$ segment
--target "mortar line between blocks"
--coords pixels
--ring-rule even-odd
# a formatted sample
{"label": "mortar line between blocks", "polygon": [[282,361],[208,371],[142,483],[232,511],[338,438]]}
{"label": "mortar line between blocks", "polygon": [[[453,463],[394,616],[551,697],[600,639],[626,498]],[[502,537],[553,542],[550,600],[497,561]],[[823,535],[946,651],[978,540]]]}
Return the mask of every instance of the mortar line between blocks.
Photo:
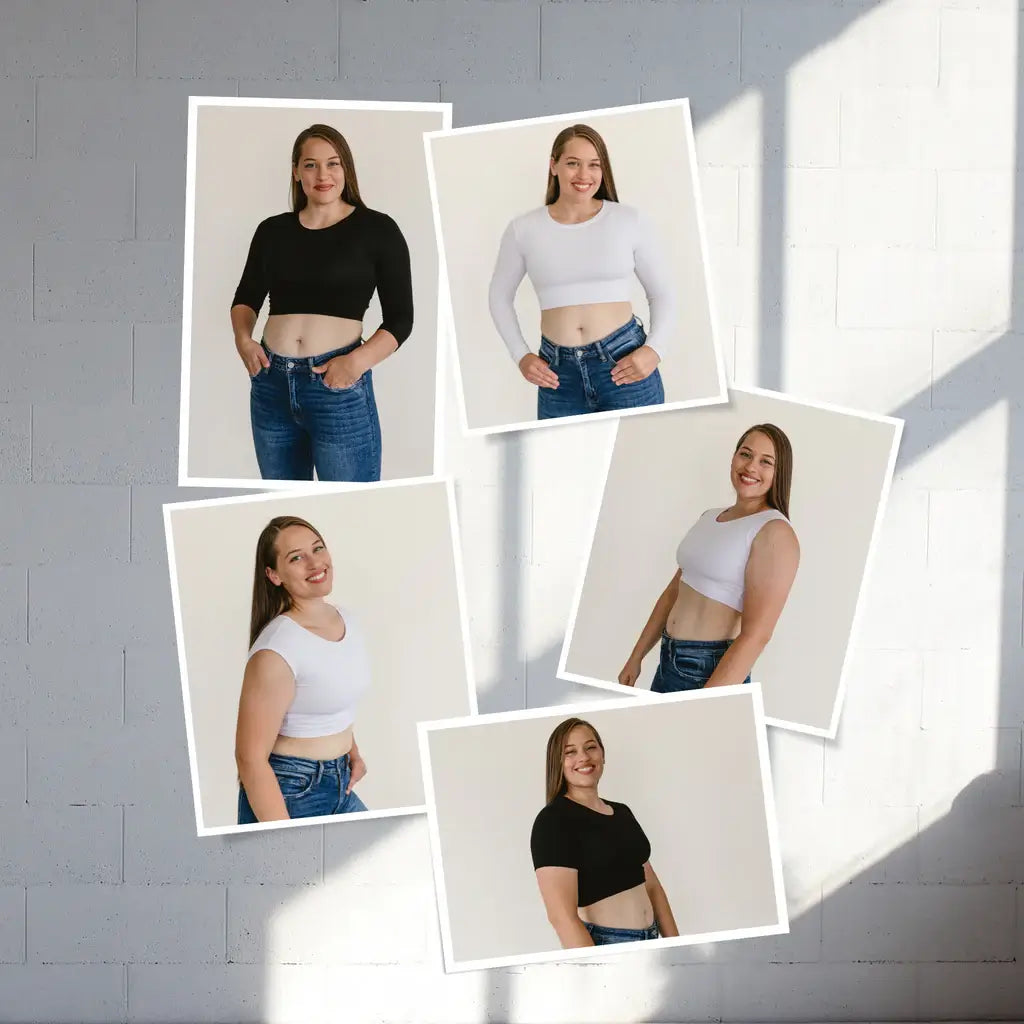
{"label": "mortar line between blocks", "polygon": [[544,4],[540,3],[537,8],[537,78],[539,82],[543,82],[543,19]]}

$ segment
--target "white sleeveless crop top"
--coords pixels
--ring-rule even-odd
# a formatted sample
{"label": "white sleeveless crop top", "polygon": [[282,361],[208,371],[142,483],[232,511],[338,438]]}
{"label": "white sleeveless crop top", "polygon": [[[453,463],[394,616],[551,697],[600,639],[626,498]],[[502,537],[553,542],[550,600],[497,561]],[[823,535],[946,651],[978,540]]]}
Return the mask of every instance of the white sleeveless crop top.
{"label": "white sleeveless crop top", "polygon": [[677,562],[682,571],[682,581],[692,588],[710,599],[718,601],[738,611],[743,609],[744,577],[751,546],[756,535],[767,522],[777,519],[789,520],[777,509],[769,509],[726,522],[718,522],[716,517],[726,509],[718,508],[705,511],[680,542],[677,551]]}
{"label": "white sleeveless crop top", "polygon": [[356,619],[347,609],[336,608],[346,624],[346,633],[341,641],[330,641],[306,629],[286,615],[276,616],[260,633],[249,651],[249,657],[262,650],[272,650],[286,661],[295,678],[295,696],[282,721],[280,735],[294,737],[317,737],[342,732],[354,722],[356,705],[370,684],[370,663],[363,632]]}
{"label": "white sleeveless crop top", "polygon": [[528,275],[542,310],[567,306],[632,300],[634,273],[645,289],[650,312],[647,344],[661,356],[677,320],[675,292],[653,225],[633,207],[606,199],[597,215],[578,224],[562,224],[550,217],[548,205],[513,218],[502,236],[489,290],[489,305],[492,318],[514,361],[518,362],[532,350],[523,336],[514,307],[515,296],[523,277]]}

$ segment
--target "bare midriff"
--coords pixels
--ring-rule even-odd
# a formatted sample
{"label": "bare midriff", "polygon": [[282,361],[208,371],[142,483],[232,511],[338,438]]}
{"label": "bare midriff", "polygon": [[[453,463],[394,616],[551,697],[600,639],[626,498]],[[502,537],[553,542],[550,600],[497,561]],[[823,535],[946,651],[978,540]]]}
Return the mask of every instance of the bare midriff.
{"label": "bare midriff", "polygon": [[677,598],[669,614],[665,629],[671,638],[685,640],[714,641],[735,639],[739,632],[742,614],[729,606],[707,597],[680,580]]}
{"label": "bare midriff", "polygon": [[319,737],[292,737],[279,735],[272,749],[272,753],[280,755],[322,761],[332,760],[340,757],[349,752],[353,743],[353,726],[341,732]]}
{"label": "bare midriff", "polygon": [[362,321],[319,314],[284,314],[270,316],[267,321],[263,336],[266,345],[273,353],[284,356],[302,358],[316,356],[348,345],[360,340],[362,333]]}
{"label": "bare midriff", "polygon": [[565,347],[580,347],[606,337],[627,324],[633,316],[632,307],[629,302],[607,302],[551,308],[541,312],[541,333],[555,345]]}
{"label": "bare midriff", "polygon": [[601,927],[635,929],[646,929],[655,921],[653,908],[644,883],[605,898],[585,907],[577,908],[581,920]]}

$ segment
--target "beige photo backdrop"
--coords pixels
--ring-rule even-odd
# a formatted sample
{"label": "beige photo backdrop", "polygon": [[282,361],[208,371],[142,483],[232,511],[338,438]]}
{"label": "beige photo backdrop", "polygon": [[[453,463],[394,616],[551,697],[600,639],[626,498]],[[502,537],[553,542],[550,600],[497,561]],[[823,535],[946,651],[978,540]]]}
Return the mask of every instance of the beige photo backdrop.
{"label": "beige photo backdrop", "polygon": [[371,686],[356,710],[355,733],[368,770],[357,791],[371,811],[423,804],[416,726],[420,720],[472,713],[467,680],[447,488],[443,482],[307,496],[288,496],[197,507],[171,507],[170,520],[192,722],[199,805],[197,816],[204,829],[237,824],[237,788],[234,741],[239,692],[246,663],[256,541],[267,521],[284,513],[305,518],[321,532],[331,554],[335,580],[330,600],[355,612],[366,632],[372,672]]}
{"label": "beige photo backdrop", "polygon": [[[676,568],[677,544],[704,510],[734,503],[729,471],[735,444],[746,427],[761,422],[773,422],[789,435],[794,454],[790,517],[801,547],[799,571],[774,635],[753,668],[752,679],[763,683],[765,711],[768,718],[816,730],[829,730],[879,506],[890,475],[890,460],[899,429],[894,421],[822,409],[776,397],[731,390],[729,404],[620,420],[574,627],[567,641],[566,673],[614,683],[653,608]],[[657,645],[645,658],[638,688],[649,688],[659,658]]]}
{"label": "beige photo backdrop", "polygon": [[[620,201],[644,212],[656,228],[678,296],[679,319],[660,364],[666,403],[724,399],[724,379],[719,376],[702,236],[689,107],[685,102],[666,106],[652,105],[618,112],[576,116],[431,136],[428,142],[451,304],[452,318],[468,427],[483,430],[536,420],[536,389],[524,380],[492,323],[488,307],[488,288],[502,232],[513,217],[543,205],[552,140],[565,127],[582,121],[594,127],[606,141]],[[540,308],[531,283],[525,278],[517,294],[516,308],[526,341],[535,352],[540,344]],[[634,279],[633,308],[646,325],[649,321],[647,301],[639,281]]]}
{"label": "beige photo backdrop", "polygon": [[591,722],[601,735],[606,751],[606,768],[598,789],[602,797],[628,804],[652,844],[651,863],[666,890],[681,937],[780,924],[752,691],[748,691],[706,698],[686,699],[607,710],[585,710],[493,723],[427,730],[434,803],[453,959],[461,962],[544,953],[560,949],[538,890],[530,853],[531,826],[545,799],[545,751],[548,737],[558,723],[573,715]]}
{"label": "beige photo backdrop", "polygon": [[[265,107],[202,105],[196,110],[194,230],[191,317],[185,328],[191,355],[187,406],[181,411],[188,428],[187,478],[259,480],[249,418],[249,379],[234,347],[229,312],[255,228],[264,218],[290,210],[291,147],[298,133],[313,123],[328,123],[343,134],[352,148],[361,194],[367,206],[390,215],[401,229],[410,249],[414,299],[414,327],[402,348],[372,371],[382,433],[382,480],[429,475],[433,472],[437,343],[438,262],[422,135],[444,126],[442,110],[372,110],[297,106]],[[364,338],[381,324],[376,293],[364,318]],[[259,341],[267,319],[268,299],[253,332]]]}

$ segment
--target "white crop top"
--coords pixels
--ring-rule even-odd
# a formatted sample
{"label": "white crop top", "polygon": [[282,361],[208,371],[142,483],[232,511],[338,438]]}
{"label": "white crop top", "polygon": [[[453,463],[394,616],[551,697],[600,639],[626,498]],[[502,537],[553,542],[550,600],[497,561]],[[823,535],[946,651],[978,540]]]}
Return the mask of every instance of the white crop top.
{"label": "white crop top", "polygon": [[705,511],[680,542],[677,551],[677,561],[682,571],[682,580],[690,587],[707,597],[720,602],[739,611],[743,610],[744,578],[751,546],[756,535],[767,522],[777,519],[788,520],[779,510],[769,509],[726,522],[718,522],[716,517],[726,509],[719,508]]}
{"label": "white crop top", "polygon": [[295,678],[295,696],[285,715],[279,731],[280,735],[294,737],[317,737],[342,732],[354,722],[356,704],[370,684],[370,663],[362,630],[350,611],[337,608],[346,625],[345,636],[338,642],[330,641],[306,629],[286,615],[276,616],[260,633],[250,649],[249,657],[261,650],[272,650],[286,661]]}
{"label": "white crop top", "polygon": [[566,306],[631,300],[634,273],[646,291],[650,313],[647,344],[661,356],[677,319],[675,291],[652,224],[633,207],[605,199],[598,214],[579,224],[562,224],[551,218],[547,205],[511,220],[502,237],[489,290],[490,314],[514,361],[518,362],[532,350],[524,338],[514,308],[515,295],[524,276],[528,275],[538,297],[541,310]]}

